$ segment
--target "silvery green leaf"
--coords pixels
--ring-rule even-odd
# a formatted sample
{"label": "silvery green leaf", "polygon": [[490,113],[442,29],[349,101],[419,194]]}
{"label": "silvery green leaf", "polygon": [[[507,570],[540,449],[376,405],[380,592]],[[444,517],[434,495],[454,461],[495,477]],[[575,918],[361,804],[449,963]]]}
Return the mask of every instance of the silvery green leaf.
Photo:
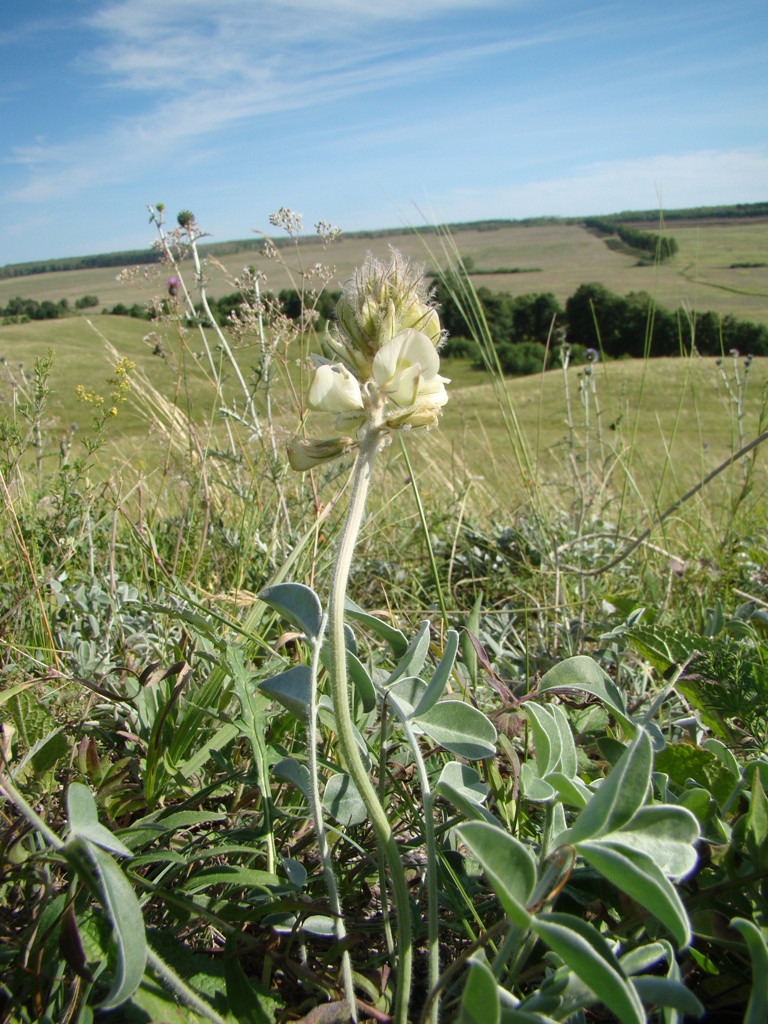
{"label": "silvery green leaf", "polygon": [[477,760],[495,755],[497,732],[491,721],[479,710],[458,700],[444,700],[432,707],[426,714],[412,720],[415,725],[435,742],[456,755],[471,760]]}
{"label": "silvery green leaf", "polygon": [[616,959],[606,939],[589,923],[573,915],[560,913],[539,913],[532,919],[531,928],[574,972],[616,1016],[624,1024],[646,1024],[646,1016],[637,993]]}
{"label": "silvery green leaf", "polygon": [[388,678],[387,685],[391,684],[397,680],[406,676],[417,676],[421,670],[425,662],[429,648],[430,638],[430,623],[424,619],[416,636]]}
{"label": "silvery green leaf", "polygon": [[645,802],[649,790],[653,760],[653,754],[651,742],[646,731],[639,728],[635,737],[579,815],[573,825],[561,838],[561,842],[570,844],[608,834],[624,827],[640,810]]}
{"label": "silvery green leaf", "polygon": [[344,773],[338,773],[330,777],[326,785],[322,801],[324,809],[338,822],[347,827],[358,825],[368,819],[368,811],[351,777]]}
{"label": "silvery green leaf", "polygon": [[544,778],[548,772],[556,770],[560,763],[562,748],[562,739],[559,727],[551,709],[544,705],[538,705],[532,701],[528,701],[523,707],[523,713],[529,722],[533,735],[537,769],[540,777]]}
{"label": "silvery green leaf", "polygon": [[306,721],[309,712],[311,692],[311,669],[307,666],[295,666],[290,669],[267,679],[258,684],[258,689],[279,703],[301,721]]}
{"label": "silvery green leaf", "polygon": [[294,626],[313,639],[318,636],[322,620],[322,607],[319,599],[312,589],[304,584],[294,583],[279,583],[266,588],[258,594],[258,598],[267,604]]}
{"label": "silvery green leaf", "polygon": [[669,879],[679,880],[689,874],[697,864],[698,856],[695,845],[699,838],[700,830],[699,824],[694,814],[684,807],[660,804],[653,804],[641,809],[620,831],[605,837],[625,844],[648,855]]}
{"label": "silvery green leaf", "polygon": [[645,853],[622,844],[619,839],[620,833],[614,833],[615,840],[597,839],[576,844],[577,851],[589,864],[663,924],[669,931],[680,949],[689,945],[691,937],[690,925],[687,914],[676,889],[650,856]]}
{"label": "silvery green leaf", "polygon": [[306,766],[302,765],[294,758],[284,758],[272,766],[271,773],[274,778],[290,783],[295,788],[308,800],[310,799],[310,779],[309,772]]}
{"label": "silvery green leaf", "polygon": [[345,600],[345,616],[358,622],[389,645],[395,657],[402,658],[408,649],[408,641],[404,634],[398,629],[366,612],[347,596]]}
{"label": "silvery green leaf", "polygon": [[121,869],[111,857],[97,846],[85,840],[85,845],[88,854],[97,872],[102,901],[111,922],[116,955],[115,971],[110,991],[100,1005],[101,1009],[112,1009],[127,1001],[137,989],[144,974],[147,955],[145,929],[140,905],[132,887]]}
{"label": "silvery green leaf", "polygon": [[494,975],[488,966],[479,959],[474,958],[470,960],[456,1024],[500,1024],[501,1014],[499,986]]}
{"label": "silvery green leaf", "polygon": [[458,633],[453,630],[449,630],[446,635],[444,653],[427,686],[424,694],[414,712],[417,716],[425,713],[437,703],[442,696],[451,674],[457,653],[459,638]]}
{"label": "silvery green leaf", "polygon": [[422,700],[427,688],[425,683],[417,677],[410,676],[398,680],[385,690],[386,698],[401,716],[408,720],[413,717],[415,708]]}
{"label": "silvery green leaf", "polygon": [[444,767],[434,793],[447,800],[470,820],[483,820],[498,826],[498,822],[490,811],[483,805],[490,791],[477,772],[469,766],[454,762],[450,762]]}
{"label": "silvery green leaf", "polygon": [[86,839],[104,849],[121,856],[132,856],[132,851],[108,829],[99,822],[97,805],[90,788],[80,783],[74,782],[69,785],[67,796],[67,808],[69,825],[72,835]]}
{"label": "silvery green leaf", "polygon": [[490,884],[496,893],[506,913],[518,927],[526,929],[530,926],[531,916],[526,908],[534,890],[537,874],[536,860],[532,851],[499,826],[484,822],[468,822],[456,827],[455,832],[481,865]]}

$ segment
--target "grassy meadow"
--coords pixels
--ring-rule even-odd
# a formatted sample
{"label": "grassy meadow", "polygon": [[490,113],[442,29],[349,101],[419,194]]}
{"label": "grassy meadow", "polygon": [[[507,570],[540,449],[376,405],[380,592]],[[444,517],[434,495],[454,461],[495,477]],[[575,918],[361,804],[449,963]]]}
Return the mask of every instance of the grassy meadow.
{"label": "grassy meadow", "polygon": [[[510,225],[491,230],[462,230],[454,239],[462,257],[472,259],[477,270],[490,270],[501,267],[524,272],[497,275],[481,273],[474,277],[474,285],[519,295],[535,292],[552,292],[562,304],[582,283],[596,281],[619,295],[646,290],[660,305],[672,308],[683,305],[693,311],[711,310],[768,325],[768,220],[673,222],[665,229],[680,243],[677,257],[662,266],[637,266],[637,257],[610,249],[604,241],[578,224],[561,222],[545,225]],[[328,288],[340,288],[369,251],[385,254],[388,244],[432,269],[446,264],[437,236],[406,233],[383,238],[342,234],[329,252],[320,241],[305,241],[291,258],[281,249],[281,260],[267,259],[253,252],[230,255],[209,263],[206,270],[208,292],[215,297],[233,291],[232,280],[251,262],[266,274],[272,290],[301,286],[302,273],[319,263],[332,265]],[[164,288],[165,276],[160,267],[132,268],[121,282],[114,268],[52,273],[0,281],[0,306],[16,295],[42,300],[67,298],[71,305],[84,294],[97,294],[101,307],[145,302]],[[731,268],[734,263],[763,264],[752,268]],[[647,230],[651,225],[636,225]]]}
{"label": "grassy meadow", "polygon": [[[700,1018],[756,1024],[764,1019],[768,856],[768,527],[765,456],[768,358],[617,359],[510,380],[494,371],[490,338],[475,335],[489,369],[445,358],[446,406],[433,345],[436,328],[424,285],[396,263],[375,269],[342,302],[342,356],[309,374],[306,355],[320,343],[266,304],[243,308],[240,333],[190,327],[179,309],[154,323],[100,314],[0,326],[0,626],[0,1022],[298,1024],[438,1024],[570,1024],[595,1020],[676,1024]],[[680,251],[670,265],[640,268],[579,226],[562,224],[462,232],[456,243],[476,267],[540,267],[526,273],[474,277],[476,286],[554,292],[561,301],[584,280],[767,322],[764,269],[729,270],[731,262],[760,262],[765,224],[674,224]],[[140,303],[192,265],[194,230],[187,230],[187,259],[116,284],[111,270],[2,281],[0,294]],[[285,250],[266,267],[275,292],[319,261],[333,265],[327,287],[346,281],[368,252],[394,243],[430,267],[440,262],[412,235]],[[209,269],[211,295],[231,291],[236,255]]]}
{"label": "grassy meadow", "polygon": [[[536,377],[506,379],[503,385],[516,416],[522,444],[530,454],[540,486],[555,490],[571,487],[569,464],[576,443],[592,457],[592,473],[612,473],[631,480],[631,493],[643,503],[656,496],[662,481],[660,500],[673,500],[737,448],[740,436],[747,439],[757,434],[768,377],[768,358],[754,359],[742,387],[737,382],[743,370],[740,362],[697,358],[606,361],[585,376],[583,367],[553,370]],[[1,381],[3,402],[9,403],[20,362],[29,375],[34,360],[54,352],[45,426],[54,433],[89,429],[92,409],[76,399],[77,385],[105,394],[117,353],[130,359],[158,392],[181,403],[199,427],[216,420],[217,387],[193,339],[182,344],[174,327],[154,331],[148,323],[125,317],[97,316],[9,325],[0,328],[0,355],[9,362]],[[438,477],[449,473],[457,491],[471,486],[482,514],[513,513],[526,498],[490,373],[457,359],[443,361],[442,371],[451,381],[450,398],[437,433],[414,434],[410,444],[417,467],[431,467]],[[135,393],[109,429],[109,444],[99,455],[105,466],[129,456],[134,467],[151,472],[158,456],[151,401]],[[294,358],[281,367],[283,381],[274,410],[275,423],[285,439],[296,428],[299,414],[286,403],[286,379],[301,387],[300,371]],[[239,356],[244,366],[257,364],[258,346],[240,348]],[[164,354],[153,353],[160,338]],[[231,390],[231,377],[223,385]]]}

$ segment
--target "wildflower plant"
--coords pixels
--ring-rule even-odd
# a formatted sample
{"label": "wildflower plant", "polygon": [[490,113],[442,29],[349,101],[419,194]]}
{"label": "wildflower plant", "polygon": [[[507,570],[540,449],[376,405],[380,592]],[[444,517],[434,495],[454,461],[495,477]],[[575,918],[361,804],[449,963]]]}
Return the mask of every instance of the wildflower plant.
{"label": "wildflower plant", "polygon": [[[266,680],[262,688],[295,709],[296,685],[306,694],[309,759],[313,810],[331,905],[336,917],[337,938],[343,940],[345,932],[324,830],[318,778],[317,747],[317,674],[326,630],[328,635],[330,681],[336,734],[343,764],[373,826],[389,872],[397,919],[398,971],[395,1019],[406,1021],[411,984],[412,928],[405,872],[388,815],[370,777],[351,712],[347,641],[344,618],[349,573],[378,450],[390,441],[392,431],[434,427],[448,398],[437,349],[442,337],[439,318],[420,271],[394,250],[388,265],[370,257],[344,289],[337,305],[337,323],[330,328],[326,342],[335,359],[317,358],[309,393],[309,409],[335,415],[336,427],[346,433],[323,441],[295,437],[287,449],[292,468],[305,472],[356,447],[357,456],[352,475],[349,504],[334,563],[327,613],[323,615],[313,592],[308,600],[318,605],[310,632],[314,650],[311,669],[288,680]],[[307,595],[291,584],[268,589],[261,598],[306,627],[306,614],[296,614],[297,606],[306,604]],[[430,986],[435,987],[439,973],[437,938],[437,888],[433,877],[429,884]],[[422,654],[419,664],[394,675],[410,675],[421,670],[430,638],[426,622],[412,648]],[[457,635],[452,632],[434,703],[441,694],[457,651]],[[345,953],[343,968],[348,1001],[355,1012],[351,966]],[[478,711],[482,731],[492,734],[487,751],[492,752],[495,729]],[[419,764],[418,745],[411,731],[411,747]],[[434,840],[430,821],[426,827],[428,847]],[[420,773],[429,797],[426,771]],[[391,693],[383,691],[384,703]]]}

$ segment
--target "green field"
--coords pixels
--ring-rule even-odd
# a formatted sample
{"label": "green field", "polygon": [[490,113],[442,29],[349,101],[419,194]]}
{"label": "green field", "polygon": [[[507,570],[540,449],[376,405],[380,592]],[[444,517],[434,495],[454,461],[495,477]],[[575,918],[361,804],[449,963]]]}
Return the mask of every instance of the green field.
{"label": "green field", "polygon": [[[710,310],[768,325],[768,266],[732,268],[731,263],[768,263],[768,220],[675,221],[667,229],[680,245],[676,258],[661,266],[637,266],[636,256],[611,250],[604,241],[577,224],[561,222],[544,225],[510,225],[491,230],[462,230],[454,238],[462,257],[470,257],[479,270],[498,268],[540,268],[533,272],[475,276],[474,285],[511,293],[552,292],[562,304],[582,283],[596,281],[622,296],[633,291],[649,291],[663,307],[684,305],[694,311]],[[303,245],[295,251],[279,250],[286,265],[246,252],[209,262],[206,269],[210,295],[215,296],[233,291],[232,278],[251,262],[267,274],[268,286],[275,291],[301,283],[302,274],[319,262],[331,266],[329,288],[340,287],[369,250],[384,257],[390,244],[431,268],[443,263],[438,236],[406,234],[380,238],[343,235],[327,250],[320,243]],[[42,300],[67,298],[72,303],[85,294],[97,294],[101,307],[144,302],[164,290],[166,275],[161,267],[132,268],[129,282],[118,283],[115,268],[50,273],[0,281],[0,306],[16,295]],[[644,231],[654,226],[646,223],[638,225]]]}
{"label": "green field", "polygon": [[[621,360],[596,366],[588,401],[583,368],[571,367],[567,377],[574,440],[590,473],[632,480],[630,490],[644,501],[661,489],[670,501],[738,447],[739,425],[733,364],[728,360],[720,369],[712,358],[697,359]],[[166,398],[177,402],[201,429],[212,422],[214,438],[222,428],[215,415],[216,391],[204,369],[205,362],[194,355],[194,333],[182,358],[178,335],[172,330],[162,338],[167,359],[153,354],[154,340],[144,340],[151,325],[130,318],[100,316],[0,326],[0,355],[7,360],[0,386],[1,406],[7,411],[13,399],[12,379],[31,372],[34,360],[52,350],[54,359],[46,417],[49,429],[66,434],[73,423],[87,433],[94,411],[75,399],[78,385],[105,395],[115,359],[112,349],[134,361],[153,387]],[[471,489],[473,508],[489,516],[516,508],[526,498],[519,467],[510,443],[502,409],[489,376],[465,361],[443,360],[442,372],[452,380],[449,400],[438,431],[414,434],[408,441],[416,464],[431,480],[448,480],[455,495]],[[519,426],[519,435],[536,468],[541,486],[557,489],[571,486],[571,445],[563,370],[554,370],[542,375],[503,382]],[[165,442],[158,442],[157,410],[151,397],[142,399],[137,390],[109,428],[110,443],[100,456],[104,465],[127,459],[134,470],[150,471],[158,465]],[[768,387],[768,358],[757,358],[751,363],[741,410],[741,433],[748,439],[757,434],[764,390]],[[281,445],[298,426],[299,414],[288,404],[285,372],[301,387],[297,350],[281,370],[283,383],[276,386],[273,414]],[[309,422],[310,433],[320,437],[333,428],[315,413]],[[400,475],[396,445],[387,459],[395,487]],[[242,348],[237,354],[244,369],[255,363],[257,353]],[[729,377],[733,394],[728,395],[723,373]]]}

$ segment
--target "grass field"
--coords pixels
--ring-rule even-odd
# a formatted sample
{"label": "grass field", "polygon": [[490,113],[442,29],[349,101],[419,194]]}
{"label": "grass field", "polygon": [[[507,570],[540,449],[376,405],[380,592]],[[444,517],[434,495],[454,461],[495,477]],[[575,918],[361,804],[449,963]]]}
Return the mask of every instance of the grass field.
{"label": "grass field", "polygon": [[[598,365],[589,379],[578,366],[569,369],[570,427],[564,373],[557,369],[540,376],[504,381],[525,448],[531,453],[541,487],[571,486],[574,452],[578,448],[581,471],[631,482],[629,491],[643,502],[660,491],[670,501],[739,447],[739,435],[749,439],[756,434],[768,379],[768,357],[752,361],[739,414],[734,368],[728,360],[719,368],[714,359],[695,359],[625,360]],[[150,325],[130,318],[95,316],[0,327],[0,353],[7,361],[0,387],[1,405],[7,409],[13,400],[12,378],[19,380],[20,362],[29,375],[35,358],[54,352],[46,421],[51,429],[66,434],[73,424],[86,433],[93,417],[92,408],[76,400],[75,390],[78,385],[105,395],[115,359],[108,345],[133,361],[162,396],[177,402],[200,428],[213,419],[217,399],[203,362],[188,350],[182,359],[178,339],[171,330],[162,340],[168,359],[153,354],[154,340],[144,340]],[[465,361],[443,360],[442,372],[453,381],[439,431],[415,434],[408,441],[415,465],[431,479],[449,480],[456,495],[472,490],[472,506],[484,515],[506,514],[525,500],[525,487],[507,435],[503,413],[489,376]],[[134,470],[153,471],[163,450],[151,401],[137,404],[137,394],[109,425],[109,444],[100,456],[105,467],[127,458]],[[286,387],[277,386],[274,416],[282,444],[298,426],[298,413],[286,403]],[[397,445],[387,458],[394,487],[402,473]],[[315,414],[308,427],[317,436],[331,427]],[[284,369],[299,384],[297,363],[292,358]],[[238,352],[242,366],[249,367],[249,350]]]}
{"label": "grass field", "polygon": [[[553,292],[562,303],[583,283],[596,281],[622,296],[632,291],[649,291],[661,306],[675,307],[684,304],[692,310],[712,310],[768,325],[768,267],[732,268],[733,263],[768,263],[768,220],[675,222],[668,229],[680,246],[675,259],[660,267],[637,266],[635,257],[609,249],[605,242],[576,224],[560,223],[532,226],[514,225],[493,230],[469,230],[456,233],[455,241],[463,257],[470,257],[478,269],[509,268],[540,268],[534,272],[475,276],[474,285],[512,293]],[[216,296],[234,290],[230,280],[251,262],[267,274],[269,287],[276,291],[300,283],[302,273],[320,262],[333,267],[328,287],[339,287],[370,250],[384,256],[390,244],[432,268],[441,261],[439,238],[434,235],[405,234],[382,238],[343,236],[327,250],[320,243],[303,245],[295,252],[281,250],[286,266],[248,252],[225,257],[220,264],[208,263],[209,294]],[[115,268],[53,273],[0,281],[0,306],[14,296],[73,301],[86,294],[98,295],[100,307],[144,302],[164,289],[165,275],[159,266],[136,269],[129,284],[117,282]]]}

